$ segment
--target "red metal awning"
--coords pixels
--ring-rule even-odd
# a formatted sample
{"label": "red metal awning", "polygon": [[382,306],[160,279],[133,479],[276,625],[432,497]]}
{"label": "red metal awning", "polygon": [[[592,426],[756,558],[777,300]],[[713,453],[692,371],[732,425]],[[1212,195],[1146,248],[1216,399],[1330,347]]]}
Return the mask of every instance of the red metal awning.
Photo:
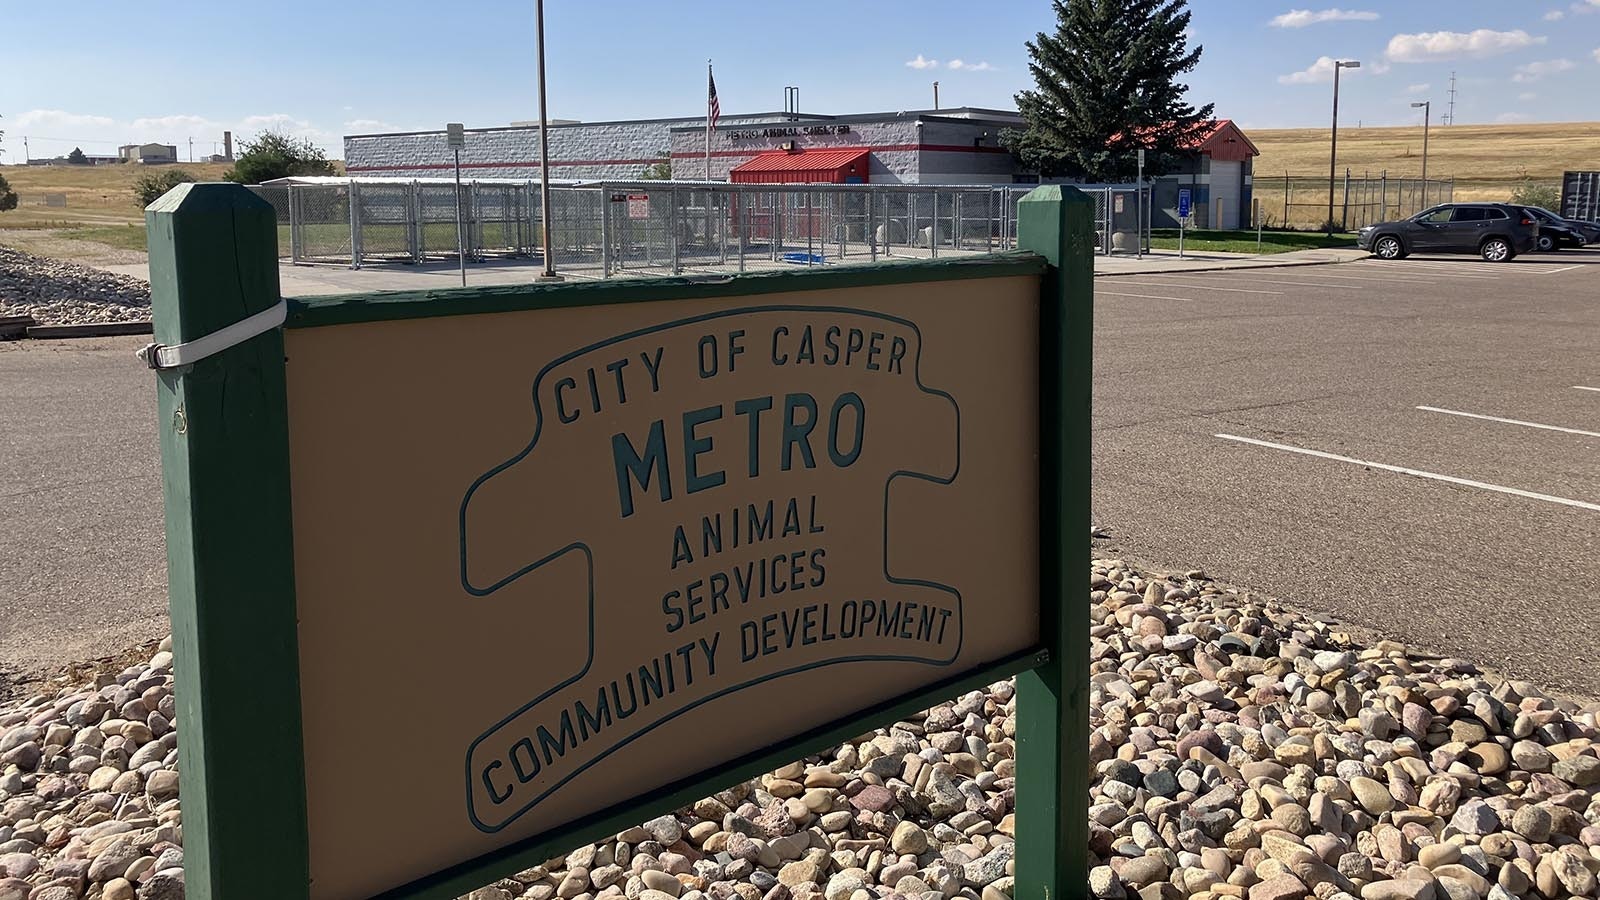
{"label": "red metal awning", "polygon": [[867,183],[870,150],[865,148],[848,149],[807,149],[796,152],[778,151],[764,152],[732,169],[729,180],[736,183]]}

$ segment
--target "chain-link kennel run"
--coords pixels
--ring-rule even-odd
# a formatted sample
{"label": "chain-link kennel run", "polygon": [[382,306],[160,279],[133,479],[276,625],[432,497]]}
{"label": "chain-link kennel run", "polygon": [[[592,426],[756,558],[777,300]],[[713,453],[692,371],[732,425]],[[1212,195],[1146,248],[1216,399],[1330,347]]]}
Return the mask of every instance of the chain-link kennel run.
{"label": "chain-link kennel run", "polygon": [[[552,184],[551,251],[558,270],[595,278],[750,271],[987,253],[1015,248],[1017,202],[1034,186],[746,184],[644,181]],[[470,261],[502,256],[540,259],[542,248],[540,190],[535,181],[475,180],[456,185],[447,179],[332,179],[252,188],[275,206],[280,224],[280,256],[296,264],[331,264],[358,268],[369,264],[453,260],[463,251]],[[1083,187],[1096,203],[1096,241],[1101,253],[1137,251],[1141,233],[1148,240],[1148,192],[1129,186]],[[457,235],[458,204],[463,227]]]}

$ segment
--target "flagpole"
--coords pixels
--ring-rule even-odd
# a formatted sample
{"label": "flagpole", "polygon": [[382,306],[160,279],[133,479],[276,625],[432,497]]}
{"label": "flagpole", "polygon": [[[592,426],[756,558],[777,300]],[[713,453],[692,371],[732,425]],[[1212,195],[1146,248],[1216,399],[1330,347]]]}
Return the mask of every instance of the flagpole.
{"label": "flagpole", "polygon": [[712,82],[712,61],[708,58],[708,82],[707,111],[705,135],[705,178],[708,183],[712,180],[711,171],[711,133],[712,129],[711,108],[711,97],[709,89]]}

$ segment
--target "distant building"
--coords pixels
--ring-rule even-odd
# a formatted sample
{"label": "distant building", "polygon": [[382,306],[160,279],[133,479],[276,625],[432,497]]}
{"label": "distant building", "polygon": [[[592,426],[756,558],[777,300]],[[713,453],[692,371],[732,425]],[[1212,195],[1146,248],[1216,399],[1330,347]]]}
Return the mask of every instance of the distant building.
{"label": "distant building", "polygon": [[1155,180],[1152,200],[1151,225],[1156,228],[1178,228],[1178,191],[1185,188],[1191,190],[1191,211],[1195,228],[1234,229],[1250,226],[1252,220],[1253,160],[1261,152],[1231,119],[1221,119],[1193,137],[1184,148],[1190,152],[1177,169]]}
{"label": "distant building", "polygon": [[118,156],[125,162],[135,162],[145,164],[159,164],[174,163],[178,161],[177,146],[154,143],[146,144],[130,144],[119,147]]}
{"label": "distant building", "polygon": [[[549,151],[553,178],[638,180],[653,165],[669,162],[674,180],[751,181],[757,180],[943,184],[1012,184],[1018,163],[999,143],[1000,131],[1023,123],[1014,111],[955,108],[841,116],[787,112],[723,115],[710,136],[710,172],[706,164],[704,116],[606,122],[550,122]],[[344,143],[347,172],[362,176],[427,177],[451,170],[454,160],[443,131],[345,136]],[[535,179],[539,173],[538,124],[532,123],[496,128],[468,129],[461,167],[470,175]]]}

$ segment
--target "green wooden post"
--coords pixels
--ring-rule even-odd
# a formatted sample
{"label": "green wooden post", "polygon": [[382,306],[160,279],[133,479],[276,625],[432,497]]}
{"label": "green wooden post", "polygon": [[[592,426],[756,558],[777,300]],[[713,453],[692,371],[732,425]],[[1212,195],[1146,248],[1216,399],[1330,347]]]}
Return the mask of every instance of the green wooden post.
{"label": "green wooden post", "polygon": [[[299,900],[308,895],[309,883],[290,513],[284,353],[281,332],[273,330],[182,369],[165,370],[154,376],[158,383],[170,602],[177,683],[187,896],[199,900]],[[235,184],[185,184],[163,196],[146,210],[155,337],[163,345],[193,341],[279,302],[275,214],[269,204]]]}
{"label": "green wooden post", "polygon": [[1087,533],[1090,521],[1093,277],[1093,201],[1072,187],[1040,186],[1018,203],[1018,247],[1043,255],[1052,266],[1044,277],[1040,330],[1041,402],[1041,641],[1052,653],[1047,665],[1018,675],[1018,750],[1016,897],[1020,900],[1070,900],[1087,896],[1088,831],[1087,816],[1089,773],[1087,761],[1089,638],[1082,608],[1086,600]]}

